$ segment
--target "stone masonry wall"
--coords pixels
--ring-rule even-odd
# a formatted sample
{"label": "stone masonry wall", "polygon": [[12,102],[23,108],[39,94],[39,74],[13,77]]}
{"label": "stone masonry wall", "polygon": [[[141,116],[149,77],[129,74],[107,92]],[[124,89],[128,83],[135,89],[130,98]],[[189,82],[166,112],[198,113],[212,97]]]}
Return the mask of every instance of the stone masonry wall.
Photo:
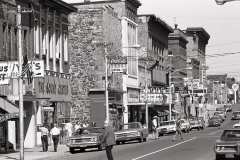
{"label": "stone masonry wall", "polygon": [[[80,121],[90,119],[89,115],[90,109],[90,100],[88,95],[89,89],[94,88],[105,88],[104,78],[105,80],[104,55],[105,54],[104,47],[99,43],[108,42],[112,42],[112,45],[108,46],[107,50],[109,54],[113,51],[121,47],[121,22],[114,10],[111,6],[95,5],[80,5],[78,6],[74,6],[78,8],[78,12],[73,13],[69,15],[69,40],[70,68],[70,72],[72,75],[71,89],[72,91],[72,99],[73,107],[72,118],[80,119]],[[121,52],[117,52],[117,54],[121,54]]]}

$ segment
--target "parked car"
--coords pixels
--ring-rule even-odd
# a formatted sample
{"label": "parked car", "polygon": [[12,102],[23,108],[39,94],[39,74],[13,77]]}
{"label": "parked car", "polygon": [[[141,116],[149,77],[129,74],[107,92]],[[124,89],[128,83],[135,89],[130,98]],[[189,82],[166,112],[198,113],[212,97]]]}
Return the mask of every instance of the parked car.
{"label": "parked car", "polygon": [[226,110],[226,112],[231,112],[232,110],[232,104],[228,104],[224,105],[224,107]]}
{"label": "parked car", "polygon": [[234,123],[233,128],[240,129],[240,123],[236,124],[235,125]]}
{"label": "parked car", "polygon": [[185,118],[183,118],[189,121],[191,126],[191,129],[189,130],[195,129],[200,130],[200,129],[204,130],[205,128],[205,121],[204,123],[203,119],[199,118],[199,119],[195,116],[189,116]]}
{"label": "parked car", "polygon": [[223,118],[223,122],[225,120],[225,116],[223,111],[215,111],[213,114],[213,116],[221,116]]}
{"label": "parked car", "polygon": [[139,122],[130,122],[132,123],[128,123],[121,125],[120,124],[119,130],[115,131],[115,135],[116,143],[118,146],[121,142],[124,143],[127,141],[129,141],[138,140],[140,143],[147,140],[148,134],[148,129],[145,127]]}
{"label": "parked car", "polygon": [[240,118],[240,111],[234,111],[232,115],[232,118],[230,119],[235,120],[239,120]]}
{"label": "parked car", "polygon": [[221,120],[219,116],[215,116],[211,117],[208,121],[208,125],[209,127],[216,126],[220,126],[221,124]]}
{"label": "parked car", "polygon": [[223,107],[219,107],[221,108],[216,108],[216,111],[222,111],[223,113],[223,117],[225,120],[226,116],[226,112],[227,113],[225,108]]}
{"label": "parked car", "polygon": [[103,150],[103,145],[101,144],[101,140],[103,136],[103,132],[101,128],[97,127],[87,127],[85,128],[80,128],[75,131],[71,137],[66,138],[66,146],[69,147],[70,152],[73,153],[74,153],[75,149],[81,149],[79,150],[85,151],[86,148],[98,148],[99,151]]}
{"label": "parked car", "polygon": [[240,130],[238,129],[227,129],[226,131],[225,129],[219,139],[215,142],[214,149],[216,156],[216,160],[223,159],[234,159],[239,160],[240,158],[240,145],[239,147],[240,141]]}
{"label": "parked car", "polygon": [[190,131],[191,127],[190,122],[185,119],[180,119],[179,121],[181,124],[181,130],[186,133]]}
{"label": "parked car", "polygon": [[157,127],[157,132],[159,136],[161,136],[165,134],[172,134],[176,132],[176,121],[174,120],[170,120],[172,121],[166,121],[160,122],[160,124],[158,128]]}

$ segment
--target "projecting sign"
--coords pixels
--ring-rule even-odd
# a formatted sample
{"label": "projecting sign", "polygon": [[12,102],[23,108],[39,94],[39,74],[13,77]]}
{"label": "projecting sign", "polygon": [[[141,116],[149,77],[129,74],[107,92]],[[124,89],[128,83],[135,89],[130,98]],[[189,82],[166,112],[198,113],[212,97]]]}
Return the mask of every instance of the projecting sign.
{"label": "projecting sign", "polygon": [[122,57],[118,56],[120,57],[110,57],[110,74],[127,74],[128,68],[127,62],[127,58],[126,56]]}
{"label": "projecting sign", "polygon": [[232,87],[233,90],[236,91],[238,90],[239,86],[237,84],[233,84]]}
{"label": "projecting sign", "polygon": [[[19,73],[19,66],[17,61],[7,61],[9,62],[4,62],[0,63],[0,85],[4,85],[9,84],[10,78],[18,78],[20,76]],[[35,60],[31,62],[28,63],[32,66],[33,76],[34,77],[44,77],[44,61],[42,60]],[[26,78],[26,75],[25,76]]]}

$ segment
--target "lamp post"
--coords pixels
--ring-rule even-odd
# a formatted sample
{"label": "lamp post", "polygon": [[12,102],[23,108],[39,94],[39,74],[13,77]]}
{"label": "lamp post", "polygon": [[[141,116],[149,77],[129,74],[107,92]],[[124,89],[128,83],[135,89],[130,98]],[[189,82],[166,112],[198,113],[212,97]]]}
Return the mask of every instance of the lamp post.
{"label": "lamp post", "polygon": [[240,0],[215,0],[218,5],[222,5],[226,3],[227,2],[236,1],[240,1]]}
{"label": "lamp post", "polygon": [[170,69],[169,72],[169,120],[171,120],[171,115],[172,117],[171,110],[172,98],[171,85],[172,81],[171,83],[171,74],[175,72],[177,72],[183,70],[190,70],[193,68],[189,67],[187,68],[183,68],[176,70],[172,72],[171,71]]}
{"label": "lamp post", "polygon": [[[105,103],[106,114],[106,118],[105,120],[109,122],[109,98],[108,94],[109,96],[108,91],[108,55],[107,48],[110,44],[111,45],[113,44],[111,43],[104,42],[103,44],[104,48],[105,56],[104,54],[105,62],[105,97],[106,105]],[[134,48],[138,50],[141,48],[141,45],[135,44],[137,45],[133,45],[128,47],[123,47],[118,49],[112,52],[115,52],[123,48]]]}

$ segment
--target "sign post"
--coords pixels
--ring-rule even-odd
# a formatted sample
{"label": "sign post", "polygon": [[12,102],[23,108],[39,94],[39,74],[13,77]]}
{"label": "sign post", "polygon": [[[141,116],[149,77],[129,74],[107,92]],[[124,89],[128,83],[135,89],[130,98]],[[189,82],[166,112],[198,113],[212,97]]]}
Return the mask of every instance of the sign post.
{"label": "sign post", "polygon": [[236,105],[236,91],[238,90],[239,86],[237,84],[233,84],[232,87],[232,88],[234,91],[234,102]]}

